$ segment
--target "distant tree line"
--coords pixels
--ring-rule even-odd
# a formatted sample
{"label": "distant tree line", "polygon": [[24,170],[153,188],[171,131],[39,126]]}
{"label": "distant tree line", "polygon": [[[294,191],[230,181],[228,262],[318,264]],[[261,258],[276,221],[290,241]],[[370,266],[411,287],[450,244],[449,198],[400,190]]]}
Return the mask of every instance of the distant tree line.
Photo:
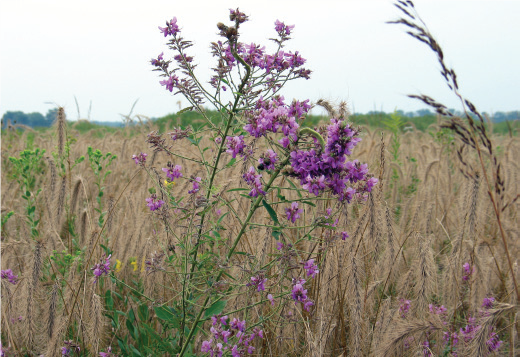
{"label": "distant tree line", "polygon": [[32,127],[50,127],[56,118],[57,108],[54,108],[49,110],[45,116],[38,112],[29,113],[25,113],[21,111],[9,111],[4,114],[1,119],[2,123],[2,127],[6,127],[10,121],[11,125],[20,124]]}

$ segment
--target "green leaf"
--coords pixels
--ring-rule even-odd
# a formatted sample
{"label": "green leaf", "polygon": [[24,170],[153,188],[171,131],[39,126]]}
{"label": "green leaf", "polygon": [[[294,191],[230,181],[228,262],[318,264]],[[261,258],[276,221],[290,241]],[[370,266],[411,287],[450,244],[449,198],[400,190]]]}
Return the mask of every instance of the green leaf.
{"label": "green leaf", "polygon": [[114,302],[112,297],[111,292],[110,290],[107,290],[105,294],[105,302],[107,307],[109,311],[112,311],[114,308]]}
{"label": "green leaf", "polygon": [[230,167],[233,166],[236,161],[236,158],[232,158],[228,164],[227,163],[226,167]]}
{"label": "green leaf", "polygon": [[245,188],[233,188],[235,189],[231,189],[225,192],[245,191],[249,191],[251,189]]}
{"label": "green leaf", "polygon": [[287,183],[288,181],[289,183],[293,188],[297,190],[297,193],[300,198],[302,197],[302,195],[296,186],[291,180],[287,179],[286,178]]}
{"label": "green leaf", "polygon": [[172,322],[175,320],[175,316],[167,306],[158,306],[160,307],[155,307],[154,310],[158,318],[165,321]]}
{"label": "green leaf", "polygon": [[309,201],[301,201],[301,202],[311,206],[314,207],[315,207],[317,206],[313,203]]}
{"label": "green leaf", "polygon": [[277,230],[273,230],[272,232],[272,236],[277,240],[279,240],[279,238],[281,234],[281,232]]}
{"label": "green leaf", "polygon": [[207,309],[206,310],[204,314],[205,317],[209,317],[221,313],[225,307],[227,303],[228,302],[224,300],[220,300],[214,303]]}
{"label": "green leaf", "polygon": [[138,307],[138,316],[141,321],[145,322],[148,320],[149,314],[148,306],[145,304],[143,304]]}
{"label": "green leaf", "polygon": [[280,225],[277,215],[273,208],[263,199],[262,202],[263,206],[265,207],[269,214],[271,218],[274,222],[276,225]]}

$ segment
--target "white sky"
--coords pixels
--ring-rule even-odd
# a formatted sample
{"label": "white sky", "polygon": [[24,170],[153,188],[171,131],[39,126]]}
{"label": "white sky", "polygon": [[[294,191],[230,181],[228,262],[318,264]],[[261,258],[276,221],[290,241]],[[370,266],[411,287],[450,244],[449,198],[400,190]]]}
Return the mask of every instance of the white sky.
{"label": "white sky", "polygon": [[[92,105],[91,120],[118,121],[121,113],[128,113],[134,101],[140,99],[133,113],[158,117],[178,110],[177,101],[181,99],[183,108],[188,103],[179,96],[174,97],[159,85],[158,73],[151,71],[149,60],[163,51],[167,54],[164,37],[156,27],[175,16],[185,38],[196,43],[188,53],[195,54],[201,81],[208,82],[214,63],[209,54],[209,43],[218,39],[216,22],[228,23],[229,9],[238,7],[250,16],[250,21],[243,25],[241,41],[272,46],[268,38],[275,36],[274,21],[278,19],[297,26],[286,50],[298,50],[307,61],[305,67],[314,71],[309,81],[299,80],[286,87],[283,93],[286,98],[311,99],[347,100],[356,113],[377,110],[391,111],[396,108],[408,111],[424,108],[419,102],[407,98],[406,94],[424,93],[441,101],[450,107],[459,108],[440,76],[435,56],[422,44],[405,34],[404,28],[384,23],[401,15],[389,0],[317,0],[209,1],[190,0],[151,1],[93,0],[88,1],[60,0],[0,0],[0,116],[9,111],[40,112],[44,114],[53,107],[47,101],[65,106],[69,119],[77,119],[74,95],[78,100],[82,118],[86,117],[90,101]],[[479,109],[486,112],[519,110],[520,85],[520,26],[517,19],[520,14],[520,1],[415,0],[416,8],[444,50],[447,63],[457,72],[462,93],[476,104]]]}

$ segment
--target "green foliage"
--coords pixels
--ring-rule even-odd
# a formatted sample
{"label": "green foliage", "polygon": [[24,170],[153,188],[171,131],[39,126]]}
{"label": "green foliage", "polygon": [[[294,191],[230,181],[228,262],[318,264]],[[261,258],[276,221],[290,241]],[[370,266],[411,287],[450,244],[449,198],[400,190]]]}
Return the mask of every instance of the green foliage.
{"label": "green foliage", "polygon": [[19,185],[22,192],[22,197],[26,202],[26,212],[27,222],[29,225],[32,237],[35,238],[39,236],[39,233],[37,227],[40,220],[36,218],[36,200],[41,191],[41,188],[36,189],[36,182],[40,175],[44,173],[45,165],[44,167],[43,157],[45,150],[37,149],[33,151],[29,150],[25,150],[20,153],[20,158],[8,157],[13,166],[12,175]]}
{"label": "green foliage", "polygon": [[1,215],[1,231],[4,232],[4,227],[7,222],[11,216],[12,217],[14,215],[14,211],[10,211],[6,213]]}
{"label": "green foliage", "polygon": [[389,118],[384,118],[382,122],[385,126],[392,134],[392,139],[390,145],[390,151],[395,162],[399,162],[399,149],[401,145],[400,140],[400,135],[405,124],[401,117],[397,112],[396,109],[390,116]]}
{"label": "green foliage", "polygon": [[90,145],[87,149],[87,153],[90,165],[91,168],[95,176],[95,184],[98,189],[98,193],[96,199],[99,207],[94,209],[99,213],[98,225],[102,228],[104,221],[104,217],[107,212],[103,211],[102,197],[103,197],[105,188],[103,185],[107,177],[111,172],[110,170],[106,170],[112,163],[117,157],[117,156],[109,152],[107,154],[103,154],[99,149],[94,150]]}

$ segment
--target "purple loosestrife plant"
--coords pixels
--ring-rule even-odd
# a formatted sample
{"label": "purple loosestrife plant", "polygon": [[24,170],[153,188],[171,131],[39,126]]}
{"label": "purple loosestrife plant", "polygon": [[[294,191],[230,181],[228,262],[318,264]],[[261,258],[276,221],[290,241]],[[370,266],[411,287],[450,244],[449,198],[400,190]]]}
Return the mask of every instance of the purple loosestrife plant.
{"label": "purple loosestrife plant", "polygon": [[[157,155],[165,155],[169,164],[159,172],[145,163],[146,157],[134,156],[135,162],[146,170],[155,187],[146,201],[151,211],[159,211],[151,217],[155,224],[163,225],[166,236],[177,249],[172,253],[163,248],[160,258],[145,261],[146,269],[176,280],[180,286],[179,301],[171,301],[180,317],[179,330],[188,332],[179,339],[179,355],[184,357],[192,347],[201,321],[210,311],[217,316],[199,351],[214,356],[228,354],[239,356],[255,352],[254,340],[263,337],[263,331],[251,321],[253,302],[248,302],[243,308],[247,321],[236,317],[229,321],[218,315],[224,308],[228,299],[248,288],[259,304],[269,304],[272,309],[280,309],[289,298],[309,314],[314,303],[312,290],[306,286],[306,280],[295,275],[295,271],[307,279],[314,279],[319,273],[317,250],[302,259],[301,242],[305,239],[321,243],[320,255],[349,236],[339,229],[338,213],[344,204],[364,200],[377,182],[364,163],[350,157],[360,139],[359,130],[349,124],[344,116],[332,118],[327,125],[316,128],[306,127],[305,120],[313,106],[308,99],[286,100],[280,91],[287,82],[300,79],[309,79],[311,71],[305,68],[306,60],[300,52],[288,48],[288,43],[296,28],[277,19],[274,23],[274,46],[240,42],[242,27],[249,17],[238,9],[231,9],[229,15],[230,23],[217,23],[220,38],[211,43],[211,53],[215,60],[210,78],[202,80],[196,76],[197,62],[192,50],[192,43],[184,38],[176,17],[159,29],[173,55],[163,51],[149,62],[160,75],[159,84],[169,92],[182,95],[205,122],[198,131],[192,126],[175,128],[167,137],[157,132],[148,134],[147,142]],[[266,240],[277,240],[277,251],[264,263],[241,241],[259,226],[268,226]],[[300,204],[316,207],[312,200],[326,193],[336,202],[326,215],[313,211],[318,218],[309,223]],[[241,268],[243,279],[231,275],[229,268],[238,258],[238,254],[249,257]],[[161,175],[171,182],[182,177],[188,179],[187,186],[178,190],[165,189]],[[178,150],[178,141],[185,137],[194,150]],[[234,201],[249,198],[249,206],[236,210]],[[228,187],[233,175],[248,187]],[[229,218],[239,223],[239,229],[231,231],[225,228]],[[212,105],[219,117],[210,117],[202,105]],[[173,165],[176,159],[188,161],[201,167]],[[269,224],[258,223],[259,212],[270,218]],[[295,191],[301,199],[287,200],[290,191]],[[235,165],[241,165],[240,175],[231,170]],[[291,224],[279,219],[281,213]],[[285,234],[291,228],[296,234]],[[324,229],[324,235],[315,231]]]}

